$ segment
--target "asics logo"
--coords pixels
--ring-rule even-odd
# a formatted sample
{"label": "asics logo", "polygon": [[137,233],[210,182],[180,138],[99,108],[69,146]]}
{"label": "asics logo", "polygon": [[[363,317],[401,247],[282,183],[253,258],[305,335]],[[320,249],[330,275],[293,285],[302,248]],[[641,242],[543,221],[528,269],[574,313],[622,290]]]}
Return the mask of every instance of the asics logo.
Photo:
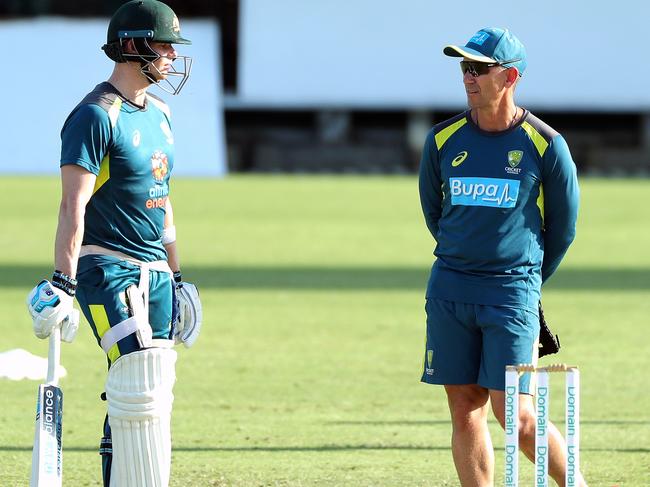
{"label": "asics logo", "polygon": [[452,167],[457,167],[464,162],[468,155],[468,151],[462,151],[453,159],[451,163]]}
{"label": "asics logo", "polygon": [[463,206],[478,206],[508,208],[513,208],[517,202],[520,180],[515,180],[491,178],[480,178],[468,177],[466,178],[450,178],[450,184],[451,204]]}

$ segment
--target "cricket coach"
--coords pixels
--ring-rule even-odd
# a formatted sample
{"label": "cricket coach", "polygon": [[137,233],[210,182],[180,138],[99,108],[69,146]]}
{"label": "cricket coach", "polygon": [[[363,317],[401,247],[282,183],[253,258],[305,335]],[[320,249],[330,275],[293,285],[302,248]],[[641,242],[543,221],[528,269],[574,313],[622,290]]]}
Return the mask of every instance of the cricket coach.
{"label": "cricket coach", "polygon": [[[526,69],[527,59],[524,46],[510,31],[499,28],[480,29],[463,47],[448,45],[442,50],[447,56],[458,57],[469,110],[434,126],[425,142],[420,169],[419,188],[422,208],[427,226],[436,241],[435,257],[426,293],[427,337],[422,382],[444,385],[452,419],[452,454],[460,482],[464,486],[493,485],[494,455],[487,423],[489,403],[500,424],[504,425],[504,373],[506,364],[536,363],[540,325],[538,311],[542,284],[553,274],[574,238],[579,196],[576,168],[566,143],[561,135],[514,101],[515,90]],[[520,403],[520,445],[528,458],[534,458],[535,415],[529,379],[522,376]],[[565,442],[555,426],[550,425],[550,475],[562,486],[564,481]]]}

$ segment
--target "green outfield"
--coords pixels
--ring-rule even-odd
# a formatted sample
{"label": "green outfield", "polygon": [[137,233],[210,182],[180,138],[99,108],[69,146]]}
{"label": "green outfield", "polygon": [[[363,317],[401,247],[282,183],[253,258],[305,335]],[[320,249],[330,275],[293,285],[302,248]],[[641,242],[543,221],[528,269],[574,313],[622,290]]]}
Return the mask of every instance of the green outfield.
{"label": "green outfield", "polygon": [[[172,191],[184,277],[198,284],[204,305],[203,333],[193,350],[179,350],[173,419],[172,486],[331,486],[372,487],[457,485],[449,444],[450,428],[445,397],[441,388],[418,383],[424,351],[424,290],[434,246],[421,217],[415,177],[236,177],[219,180],[177,180]],[[547,319],[562,340],[562,352],[542,361],[579,363],[582,371],[582,464],[591,486],[650,486],[650,338],[650,222],[647,215],[650,180],[583,179],[578,237],[561,268],[543,291]],[[60,190],[57,178],[1,178],[3,203],[0,237],[0,352],[19,347],[45,357],[48,343],[34,338],[23,299],[39,278],[51,275],[53,241]],[[97,451],[105,406],[99,399],[105,375],[105,359],[85,324],[74,343],[62,346],[62,361],[68,372],[61,385],[65,396],[64,443],[64,486],[100,486],[100,460]],[[28,486],[37,381],[0,381],[0,486]],[[491,421],[497,461],[497,484],[502,484],[503,436],[495,421]],[[562,383],[554,376],[552,417],[562,422]],[[531,486],[533,468],[522,458],[523,477]]]}

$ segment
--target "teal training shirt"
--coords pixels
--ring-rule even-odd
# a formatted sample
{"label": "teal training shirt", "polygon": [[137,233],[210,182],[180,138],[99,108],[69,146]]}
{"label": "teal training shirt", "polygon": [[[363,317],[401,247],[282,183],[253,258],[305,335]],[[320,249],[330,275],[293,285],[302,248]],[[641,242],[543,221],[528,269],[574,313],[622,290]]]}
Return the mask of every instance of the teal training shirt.
{"label": "teal training shirt", "polygon": [[421,203],[426,223],[437,244],[434,251],[436,258],[432,268],[426,296],[452,301],[477,304],[524,307],[536,310],[542,283],[554,272],[575,236],[579,196],[576,168],[564,138],[550,127],[527,111],[517,124],[505,131],[489,132],[481,130],[471,119],[467,111],[433,127],[426,139],[421,162],[419,184]]}
{"label": "teal training shirt", "polygon": [[105,82],[96,86],[69,115],[61,131],[62,145],[60,165],[75,164],[97,175],[92,197],[86,207],[83,245],[97,245],[124,253],[143,261],[164,260],[168,257],[162,243],[162,235],[166,201],[169,193],[169,180],[174,158],[174,143],[170,125],[169,109],[163,101],[147,93],[145,107],[134,106],[110,84]]}

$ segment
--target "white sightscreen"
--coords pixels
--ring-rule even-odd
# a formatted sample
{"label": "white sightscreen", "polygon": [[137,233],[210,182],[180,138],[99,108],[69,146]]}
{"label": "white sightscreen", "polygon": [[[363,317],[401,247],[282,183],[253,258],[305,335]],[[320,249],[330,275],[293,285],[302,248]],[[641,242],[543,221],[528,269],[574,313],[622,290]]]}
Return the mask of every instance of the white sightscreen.
{"label": "white sightscreen", "polygon": [[518,101],[530,108],[557,110],[650,110],[650,63],[647,55],[650,3],[646,0],[619,0],[615,2],[598,2],[591,0],[547,0],[536,2],[504,0],[453,2],[430,0],[241,0],[239,76],[239,94],[228,102],[233,104],[318,106],[325,105],[376,107],[415,107],[454,108],[466,106],[457,60],[442,55],[443,46],[450,43],[463,45],[480,27],[497,26],[510,28],[524,43],[528,52],[528,68],[518,90]]}
{"label": "white sightscreen", "polygon": [[[3,95],[0,134],[2,146],[0,153],[0,173],[59,173],[60,129],[68,114],[85,95],[98,83],[107,79],[112,70],[113,64],[100,49],[106,38],[108,19],[94,20],[66,20],[59,18],[42,18],[35,20],[7,21],[0,22],[0,44],[12,52],[7,57],[1,83]],[[218,24],[211,21],[181,21],[183,36],[194,41],[192,46],[179,46],[179,54],[186,54],[195,58],[191,77],[179,95],[174,97],[155,87],[150,88],[151,92],[163,98],[171,108],[176,151],[174,175],[223,175],[227,169],[226,159]]]}

